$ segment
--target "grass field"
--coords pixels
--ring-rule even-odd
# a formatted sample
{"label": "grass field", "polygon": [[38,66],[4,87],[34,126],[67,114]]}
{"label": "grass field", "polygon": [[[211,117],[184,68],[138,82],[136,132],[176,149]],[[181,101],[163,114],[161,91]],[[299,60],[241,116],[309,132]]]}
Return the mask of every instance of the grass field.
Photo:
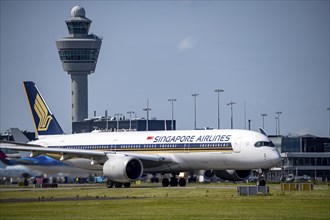
{"label": "grass field", "polygon": [[218,184],[189,184],[189,187],[165,188],[153,185],[148,184],[125,189],[107,189],[103,185],[81,186],[61,186],[57,189],[7,188],[0,188],[0,219],[84,219],[277,219],[325,219],[330,220],[330,190],[328,185],[316,185],[313,191],[301,191],[281,192],[279,185],[270,185],[270,196],[238,196],[236,192],[236,185]]}

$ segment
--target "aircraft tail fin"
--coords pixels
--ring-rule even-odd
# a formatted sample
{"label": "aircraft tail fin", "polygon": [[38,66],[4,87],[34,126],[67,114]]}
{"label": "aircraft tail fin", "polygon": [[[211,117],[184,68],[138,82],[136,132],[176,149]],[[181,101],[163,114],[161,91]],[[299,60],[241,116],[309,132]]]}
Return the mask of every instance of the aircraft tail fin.
{"label": "aircraft tail fin", "polygon": [[60,126],[55,117],[52,113],[38,89],[34,82],[28,81],[24,81],[23,86],[25,90],[27,98],[30,108],[34,122],[35,129],[38,136],[43,135],[53,135],[64,134],[64,133]]}
{"label": "aircraft tail fin", "polygon": [[6,160],[7,156],[0,148],[0,162],[1,160],[4,164],[8,164],[8,160],[7,159]]}

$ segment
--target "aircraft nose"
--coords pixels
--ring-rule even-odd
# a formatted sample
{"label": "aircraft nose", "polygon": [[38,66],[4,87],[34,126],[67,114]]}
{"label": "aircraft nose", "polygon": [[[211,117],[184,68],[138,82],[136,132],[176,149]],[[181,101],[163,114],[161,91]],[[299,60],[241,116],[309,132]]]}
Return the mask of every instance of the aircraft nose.
{"label": "aircraft nose", "polygon": [[271,155],[271,159],[273,163],[274,166],[279,164],[281,161],[281,157],[277,149],[274,148]]}

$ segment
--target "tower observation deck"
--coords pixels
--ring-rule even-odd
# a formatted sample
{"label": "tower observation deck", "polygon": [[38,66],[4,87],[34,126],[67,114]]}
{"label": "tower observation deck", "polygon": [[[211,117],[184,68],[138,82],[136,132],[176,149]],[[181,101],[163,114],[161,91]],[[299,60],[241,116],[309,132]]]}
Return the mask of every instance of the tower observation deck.
{"label": "tower observation deck", "polygon": [[88,34],[90,26],[92,21],[85,17],[85,9],[80,6],[74,6],[71,11],[71,17],[65,21],[69,32],[69,36],[60,39],[56,41],[56,44],[64,72],[65,70],[71,77],[71,88],[72,110],[72,122],[78,122],[88,118],[88,83],[87,76],[95,71],[97,61],[102,42],[101,38],[93,34]]}

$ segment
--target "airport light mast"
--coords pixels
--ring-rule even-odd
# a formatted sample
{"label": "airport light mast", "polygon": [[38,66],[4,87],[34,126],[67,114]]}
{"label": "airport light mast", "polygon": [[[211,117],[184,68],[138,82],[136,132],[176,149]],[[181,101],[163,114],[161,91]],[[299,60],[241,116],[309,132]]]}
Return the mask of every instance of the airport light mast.
{"label": "airport light mast", "polygon": [[130,121],[129,125],[129,129],[131,132],[132,128],[132,114],[136,114],[135,113],[134,111],[128,111],[127,114],[129,114],[130,118],[130,119],[129,123]]}
{"label": "airport light mast", "polygon": [[218,93],[217,105],[218,109],[217,107],[218,112],[217,110],[217,114],[218,118],[217,116],[218,122],[218,129],[220,129],[220,92],[224,92],[224,90],[222,89],[217,89],[214,91]]}
{"label": "airport light mast", "polygon": [[74,6],[71,11],[71,17],[65,21],[69,32],[69,36],[60,39],[56,41],[56,44],[64,72],[65,70],[71,77],[71,88],[72,110],[72,122],[78,122],[82,121],[88,117],[88,83],[87,76],[95,71],[102,40],[101,38],[93,34],[88,34],[90,26],[92,21],[85,17],[85,9],[80,6]]}
{"label": "airport light mast", "polygon": [[200,94],[195,93],[191,95],[194,97],[194,127],[195,131],[197,128],[197,124],[196,119],[197,121],[197,117],[196,114],[197,116],[196,109],[196,97]]}
{"label": "airport light mast", "polygon": [[231,102],[226,104],[229,106],[230,104],[231,108],[231,129],[233,129],[233,105],[236,104],[235,102],[231,101]]}
{"label": "airport light mast", "polygon": [[328,123],[329,127],[328,129],[329,135],[330,138],[330,106],[329,108],[328,106],[327,111],[329,111],[329,117],[328,121],[329,119],[329,125]]}
{"label": "airport light mast", "polygon": [[174,102],[178,100],[174,98],[170,98],[172,99],[168,99],[169,102],[170,100],[172,109],[171,114],[171,130],[174,130]]}
{"label": "airport light mast", "polygon": [[264,118],[268,115],[264,113],[263,113],[258,116],[262,117],[262,128],[265,129],[264,126]]}
{"label": "airport light mast", "polygon": [[277,116],[277,130],[276,128],[277,132],[277,135],[280,135],[280,116],[282,113],[283,112],[279,111],[275,113]]}
{"label": "airport light mast", "polygon": [[148,126],[149,128],[149,111],[151,111],[151,108],[149,108],[149,101],[147,98],[147,107],[142,109],[144,110],[142,111],[146,111],[147,115],[146,124],[146,131],[150,130],[149,129]]}
{"label": "airport light mast", "polygon": [[277,116],[275,116],[276,128],[276,133],[275,131],[276,135],[278,135],[278,121],[279,117]]}
{"label": "airport light mast", "polygon": [[121,116],[123,115],[121,113],[117,113],[115,114],[114,114],[116,118],[117,124],[117,133],[119,130],[119,120],[121,120],[120,117]]}

